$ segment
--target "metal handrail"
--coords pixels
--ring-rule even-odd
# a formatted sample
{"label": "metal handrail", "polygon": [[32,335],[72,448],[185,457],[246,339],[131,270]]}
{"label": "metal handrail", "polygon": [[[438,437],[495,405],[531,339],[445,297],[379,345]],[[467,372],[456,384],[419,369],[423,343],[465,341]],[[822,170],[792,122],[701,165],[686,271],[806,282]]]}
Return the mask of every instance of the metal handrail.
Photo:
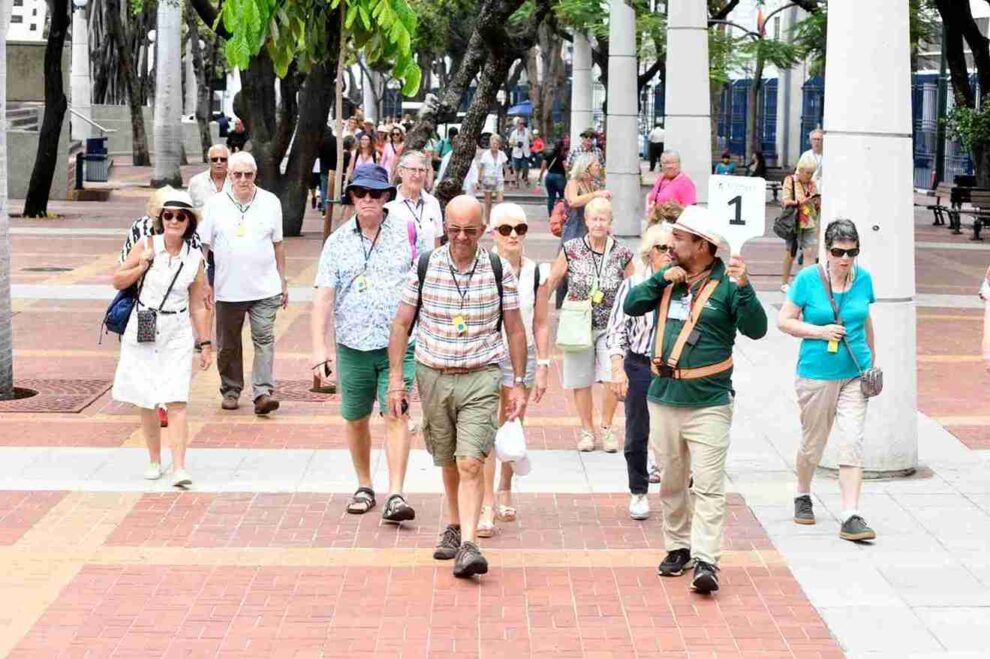
{"label": "metal handrail", "polygon": [[102,126],[98,124],[91,119],[81,114],[76,110],[70,106],[68,108],[69,112],[78,118],[81,119],[99,130],[104,134],[114,133],[118,131],[115,129],[109,129]]}

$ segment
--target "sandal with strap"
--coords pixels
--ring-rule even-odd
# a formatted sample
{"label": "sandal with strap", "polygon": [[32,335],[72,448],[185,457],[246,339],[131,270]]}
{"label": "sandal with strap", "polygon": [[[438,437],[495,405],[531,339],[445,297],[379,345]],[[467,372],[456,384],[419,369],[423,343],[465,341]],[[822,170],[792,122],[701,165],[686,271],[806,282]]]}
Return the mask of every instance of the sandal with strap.
{"label": "sandal with strap", "polygon": [[375,507],[376,503],[374,491],[370,488],[366,487],[359,487],[349,501],[346,509],[348,513],[358,515],[366,513]]}
{"label": "sandal with strap", "polygon": [[491,506],[482,506],[480,515],[476,530],[477,536],[481,538],[490,538],[495,535],[496,529],[493,519],[493,511]]}
{"label": "sandal with strap", "polygon": [[404,521],[410,521],[415,519],[415,511],[405,500],[401,494],[393,494],[387,500],[382,515],[383,521],[393,523],[400,523]]}
{"label": "sandal with strap", "polygon": [[[517,509],[510,505],[497,504],[497,520],[504,522],[512,522],[516,520],[517,516]],[[502,494],[512,494],[504,490],[497,493],[497,498],[502,498]],[[508,501],[512,501],[510,497]]]}

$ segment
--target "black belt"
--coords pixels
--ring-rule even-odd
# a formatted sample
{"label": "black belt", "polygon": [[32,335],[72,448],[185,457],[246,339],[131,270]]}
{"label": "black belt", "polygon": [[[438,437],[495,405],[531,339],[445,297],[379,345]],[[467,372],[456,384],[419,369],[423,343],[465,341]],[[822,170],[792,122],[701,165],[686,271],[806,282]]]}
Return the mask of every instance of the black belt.
{"label": "black belt", "polygon": [[636,361],[642,362],[647,364],[651,363],[651,358],[647,355],[643,355],[635,352],[627,351],[626,358]]}
{"label": "black belt", "polygon": [[184,309],[169,311],[165,310],[157,311],[156,313],[164,315],[174,315],[184,313],[189,309],[187,308],[182,308]]}

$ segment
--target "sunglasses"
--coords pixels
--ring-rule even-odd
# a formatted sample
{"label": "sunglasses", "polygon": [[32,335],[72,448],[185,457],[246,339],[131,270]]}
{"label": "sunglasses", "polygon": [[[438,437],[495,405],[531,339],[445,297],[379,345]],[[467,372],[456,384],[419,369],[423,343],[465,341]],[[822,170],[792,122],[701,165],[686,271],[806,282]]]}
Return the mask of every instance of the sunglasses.
{"label": "sunglasses", "polygon": [[228,161],[228,157],[210,157],[210,161],[214,163],[224,163]]}
{"label": "sunglasses", "polygon": [[832,256],[839,258],[846,256],[853,258],[859,255],[860,251],[860,248],[842,249],[834,247],[829,250]]}
{"label": "sunglasses", "polygon": [[350,191],[350,195],[357,199],[362,199],[367,196],[374,200],[378,200],[387,192],[383,190],[371,190],[363,188],[352,188]]}
{"label": "sunglasses", "polygon": [[231,171],[230,176],[234,179],[239,179],[243,178],[249,180],[255,177],[255,172],[251,171]]}
{"label": "sunglasses", "polygon": [[663,252],[667,252],[669,248],[669,246],[665,244],[657,244],[653,246],[653,249],[655,249],[662,253]]}
{"label": "sunglasses", "polygon": [[449,237],[454,238],[459,234],[462,234],[467,237],[474,237],[479,235],[479,229],[476,227],[447,227],[446,231]]}
{"label": "sunglasses", "polygon": [[403,134],[400,132],[395,132],[391,133],[392,137],[401,137]]}
{"label": "sunglasses", "polygon": [[183,211],[178,211],[164,210],[161,215],[161,219],[165,222],[170,222],[174,221],[179,223],[187,221],[189,217],[187,213]]}
{"label": "sunglasses", "polygon": [[526,235],[528,231],[528,225],[525,223],[520,223],[514,226],[503,224],[496,227],[496,231],[503,237],[507,237],[511,235],[514,230],[517,236],[521,237]]}

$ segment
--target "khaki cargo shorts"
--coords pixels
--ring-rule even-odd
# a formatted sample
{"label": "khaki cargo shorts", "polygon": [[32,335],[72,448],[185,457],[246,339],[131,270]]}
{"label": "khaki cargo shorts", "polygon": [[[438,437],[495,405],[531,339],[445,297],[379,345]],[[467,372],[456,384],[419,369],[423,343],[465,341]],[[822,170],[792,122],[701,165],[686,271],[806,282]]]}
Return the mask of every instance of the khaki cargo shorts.
{"label": "khaki cargo shorts", "polygon": [[436,466],[444,466],[454,463],[456,458],[468,457],[483,461],[492,450],[497,429],[500,398],[501,368],[496,364],[464,374],[446,374],[418,363],[416,370],[416,375],[423,413],[423,435],[427,450],[432,455]]}

